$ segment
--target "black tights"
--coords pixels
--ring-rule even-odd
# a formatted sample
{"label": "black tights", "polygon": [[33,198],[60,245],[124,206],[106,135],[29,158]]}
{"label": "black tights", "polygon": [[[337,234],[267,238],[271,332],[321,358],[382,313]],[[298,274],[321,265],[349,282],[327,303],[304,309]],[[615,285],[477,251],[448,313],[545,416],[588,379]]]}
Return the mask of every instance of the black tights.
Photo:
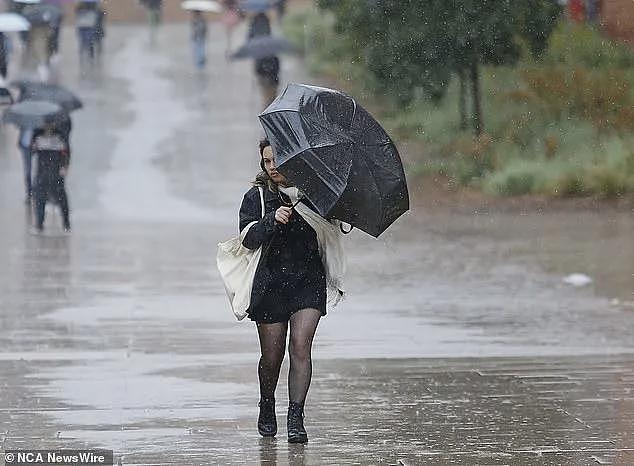
{"label": "black tights", "polygon": [[[313,339],[321,314],[316,309],[304,309],[293,314],[290,319],[290,341],[289,345],[290,365],[288,380],[289,401],[303,405],[310,385],[312,374],[312,367],[311,352]],[[279,374],[285,351],[288,322],[268,324],[261,323],[257,324],[261,350],[261,356],[258,368],[261,398],[273,398],[279,378]]]}

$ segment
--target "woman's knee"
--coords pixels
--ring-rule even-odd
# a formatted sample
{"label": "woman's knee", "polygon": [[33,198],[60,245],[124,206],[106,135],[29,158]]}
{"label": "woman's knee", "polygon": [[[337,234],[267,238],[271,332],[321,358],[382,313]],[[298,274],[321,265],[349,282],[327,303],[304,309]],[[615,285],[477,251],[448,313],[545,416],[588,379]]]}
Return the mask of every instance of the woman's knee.
{"label": "woman's knee", "polygon": [[260,363],[268,367],[273,368],[281,366],[284,356],[284,349],[280,352],[269,352],[261,354]]}
{"label": "woman's knee", "polygon": [[289,355],[291,360],[298,361],[306,361],[310,360],[311,356],[311,352],[312,342],[306,339],[291,339],[289,346]]}

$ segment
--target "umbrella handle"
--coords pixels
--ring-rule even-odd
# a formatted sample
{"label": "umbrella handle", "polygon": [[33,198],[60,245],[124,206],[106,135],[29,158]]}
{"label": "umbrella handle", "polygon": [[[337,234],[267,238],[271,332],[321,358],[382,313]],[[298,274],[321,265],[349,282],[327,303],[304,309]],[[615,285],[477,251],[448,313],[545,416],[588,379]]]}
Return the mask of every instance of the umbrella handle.
{"label": "umbrella handle", "polygon": [[343,223],[341,223],[339,224],[341,232],[344,234],[349,234],[354,228],[354,226],[350,225],[350,229],[347,231],[345,231],[343,227]]}

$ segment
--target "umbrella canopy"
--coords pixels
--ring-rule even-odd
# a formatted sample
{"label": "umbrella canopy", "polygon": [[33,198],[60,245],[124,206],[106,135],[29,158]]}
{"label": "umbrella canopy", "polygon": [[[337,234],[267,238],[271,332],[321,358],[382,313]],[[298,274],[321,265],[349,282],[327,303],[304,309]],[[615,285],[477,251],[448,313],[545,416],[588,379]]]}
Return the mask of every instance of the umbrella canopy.
{"label": "umbrella canopy", "polygon": [[4,123],[11,123],[22,128],[30,128],[34,129],[43,127],[50,124],[60,124],[68,119],[68,114],[58,105],[50,102],[40,101],[25,101],[14,104],[6,110],[3,116]]}
{"label": "umbrella canopy", "polygon": [[61,21],[62,11],[57,5],[49,4],[43,4],[28,5],[23,9],[21,14],[33,25],[49,25],[58,23]]}
{"label": "umbrella canopy", "polygon": [[27,4],[36,4],[40,3],[40,0],[12,0],[16,3]]}
{"label": "umbrella canopy", "polygon": [[11,94],[8,89],[4,88],[0,88],[0,104],[1,106],[12,105],[14,102],[13,98]]}
{"label": "umbrella canopy", "polygon": [[219,13],[223,11],[223,9],[221,5],[215,1],[211,0],[186,0],[180,5],[184,10],[195,11],[208,12]]}
{"label": "umbrella canopy", "polygon": [[73,93],[67,89],[61,86],[32,81],[15,81],[11,83],[20,90],[20,101],[33,100],[48,101],[60,105],[65,111],[70,112],[79,109],[83,107],[81,100]]}
{"label": "umbrella canopy", "polygon": [[264,0],[243,0],[239,2],[239,8],[244,11],[257,12],[264,12],[270,9],[275,6],[276,1]]}
{"label": "umbrella canopy", "polygon": [[249,40],[239,48],[236,52],[231,55],[231,59],[236,59],[251,58],[258,59],[276,55],[280,53],[290,53],[297,52],[293,45],[284,38],[271,36],[258,36]]}
{"label": "umbrella canopy", "polygon": [[26,31],[30,29],[30,23],[21,15],[14,13],[0,13],[0,32],[17,32]]}
{"label": "umbrella canopy", "polygon": [[403,167],[397,149],[387,134],[376,120],[352,98],[341,92],[335,90],[299,84],[289,84],[282,94],[258,117],[273,148],[278,170],[303,191],[322,216],[341,220],[377,237],[401,215],[409,209],[409,199]]}

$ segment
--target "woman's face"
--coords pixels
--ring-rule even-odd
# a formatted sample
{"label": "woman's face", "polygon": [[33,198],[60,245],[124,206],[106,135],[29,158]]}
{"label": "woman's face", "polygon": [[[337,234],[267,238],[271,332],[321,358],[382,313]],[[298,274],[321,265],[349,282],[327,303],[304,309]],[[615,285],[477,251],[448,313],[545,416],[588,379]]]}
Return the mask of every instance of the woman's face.
{"label": "woman's face", "polygon": [[276,168],[272,147],[268,146],[263,149],[262,156],[264,164],[265,170],[274,183],[278,184],[287,182],[286,181],[285,177],[278,172]]}

